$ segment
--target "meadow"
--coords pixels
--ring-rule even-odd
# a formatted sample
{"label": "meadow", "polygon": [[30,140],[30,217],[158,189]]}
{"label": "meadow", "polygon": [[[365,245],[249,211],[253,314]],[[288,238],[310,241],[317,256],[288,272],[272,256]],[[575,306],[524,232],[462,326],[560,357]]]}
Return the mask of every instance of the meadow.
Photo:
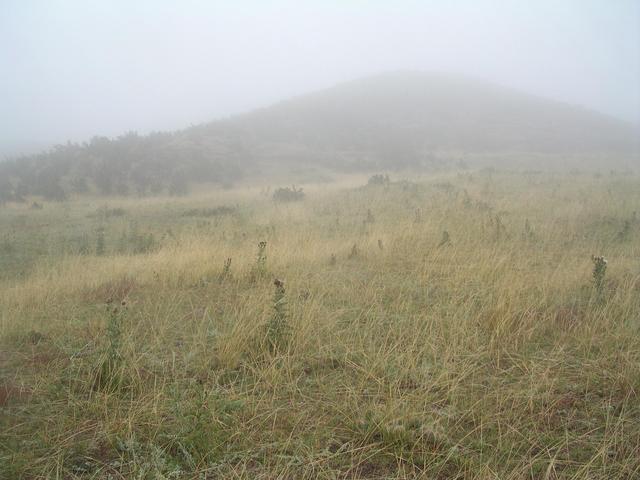
{"label": "meadow", "polygon": [[434,479],[640,479],[640,175],[615,173],[498,171],[486,169],[426,175],[381,177],[353,176],[331,183],[304,186],[304,199],[277,203],[267,184],[195,192],[187,197],[103,198],[84,195],[61,202],[30,201],[0,205],[0,479],[273,479]]}

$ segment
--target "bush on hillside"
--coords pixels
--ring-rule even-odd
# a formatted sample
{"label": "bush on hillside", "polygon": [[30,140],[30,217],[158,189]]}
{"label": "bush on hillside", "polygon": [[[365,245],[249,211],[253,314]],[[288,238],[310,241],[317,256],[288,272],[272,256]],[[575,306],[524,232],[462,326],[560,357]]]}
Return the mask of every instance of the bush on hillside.
{"label": "bush on hillside", "polygon": [[273,200],[277,202],[285,202],[300,201],[304,199],[305,195],[302,188],[296,188],[294,184],[292,187],[285,187],[276,189],[273,194]]}

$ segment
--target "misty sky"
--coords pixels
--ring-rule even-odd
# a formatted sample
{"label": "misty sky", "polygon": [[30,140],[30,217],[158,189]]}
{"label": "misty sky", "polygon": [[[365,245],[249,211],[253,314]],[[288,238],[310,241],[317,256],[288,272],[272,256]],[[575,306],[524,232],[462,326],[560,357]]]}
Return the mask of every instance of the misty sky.
{"label": "misty sky", "polygon": [[640,124],[640,0],[534,0],[313,1],[78,0],[0,0],[0,153],[13,153],[28,146],[85,140],[96,134],[112,136],[131,130],[142,132],[180,128],[263,105],[342,81],[390,70],[440,70],[474,75],[532,93],[586,106]]}

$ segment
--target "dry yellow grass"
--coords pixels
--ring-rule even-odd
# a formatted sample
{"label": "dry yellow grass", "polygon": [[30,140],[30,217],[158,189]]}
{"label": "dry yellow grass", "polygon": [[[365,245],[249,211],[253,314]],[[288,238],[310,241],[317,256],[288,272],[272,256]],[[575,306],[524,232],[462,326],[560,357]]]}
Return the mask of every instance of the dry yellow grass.
{"label": "dry yellow grass", "polygon": [[[22,277],[6,275],[0,292],[1,382],[0,476],[11,478],[629,478],[640,475],[640,218],[640,179],[636,177],[484,172],[424,177],[417,181],[361,188],[366,180],[354,177],[341,184],[307,189],[305,201],[275,205],[260,187],[210,194],[205,192],[183,199],[111,200],[108,206],[125,209],[126,217],[99,221],[107,233],[106,255],[55,255],[56,245]],[[77,198],[68,205],[47,205],[42,213],[12,205],[0,213],[11,226],[18,216],[24,229],[46,214],[50,226],[32,230],[59,240],[72,225],[93,235],[96,221],[86,217],[105,202]],[[123,255],[114,250],[116,234],[132,218],[157,238],[147,253]],[[274,277],[285,281],[286,329],[275,350],[264,343],[274,314]],[[593,290],[591,254],[605,255],[609,261],[602,293]],[[184,217],[184,210],[238,204],[232,215],[199,218]],[[117,357],[110,384],[96,385],[96,376],[113,348]],[[267,241],[264,272],[256,262],[258,241]],[[226,258],[232,259],[229,275],[220,279]],[[451,244],[438,246],[446,229]]]}

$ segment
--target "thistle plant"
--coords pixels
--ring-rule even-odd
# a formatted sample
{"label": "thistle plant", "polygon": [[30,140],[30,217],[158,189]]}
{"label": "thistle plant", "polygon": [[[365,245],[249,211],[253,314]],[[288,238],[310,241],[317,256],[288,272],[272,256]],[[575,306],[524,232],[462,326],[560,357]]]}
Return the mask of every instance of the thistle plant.
{"label": "thistle plant", "polygon": [[275,291],[273,301],[273,314],[266,326],[266,335],[267,347],[272,353],[280,351],[286,348],[290,335],[290,328],[288,322],[287,299],[286,301],[284,282],[278,278],[274,280]]}
{"label": "thistle plant", "polygon": [[267,241],[262,241],[258,243],[258,251],[256,259],[256,265],[255,272],[257,276],[264,276],[266,273],[266,262],[267,258],[266,253]]}
{"label": "thistle plant", "polygon": [[367,212],[367,216],[365,221],[365,225],[366,223],[371,224],[375,222],[375,218],[370,209],[368,209]]}
{"label": "thistle plant", "polygon": [[528,219],[525,219],[524,231],[523,238],[526,240],[530,240],[534,239],[534,233],[532,228]]}
{"label": "thistle plant", "polygon": [[121,374],[122,358],[121,350],[122,344],[121,340],[122,336],[122,321],[126,311],[126,302],[124,299],[119,306],[112,306],[111,301],[107,301],[107,306],[109,317],[106,328],[107,345],[96,374],[94,381],[94,388],[99,389],[112,391],[118,389],[122,384],[123,379]]}
{"label": "thistle plant", "polygon": [[101,256],[105,254],[106,248],[105,235],[105,231],[103,227],[101,227],[97,230],[96,251],[96,255]]}
{"label": "thistle plant", "polygon": [[441,240],[439,243],[438,247],[441,247],[452,244],[451,243],[450,236],[448,232],[449,231],[444,230],[442,236]]}
{"label": "thistle plant", "polygon": [[121,309],[117,306],[110,309],[110,314],[106,329],[108,342],[107,353],[108,351],[108,357],[115,361],[121,357],[120,351],[121,347],[122,327],[122,318],[126,305],[126,301],[121,301]]}
{"label": "thistle plant", "polygon": [[232,259],[231,257],[230,257],[225,260],[224,264],[223,269],[220,275],[220,281],[222,281],[227,278],[231,275],[230,271]]}
{"label": "thistle plant", "polygon": [[500,241],[502,237],[503,234],[506,233],[506,228],[497,214],[495,217],[496,241]]}
{"label": "thistle plant", "polygon": [[470,208],[472,205],[471,197],[466,189],[464,189],[463,192],[463,206],[466,208]]}
{"label": "thistle plant", "polygon": [[592,255],[591,259],[594,264],[594,266],[592,274],[595,288],[598,294],[602,294],[604,286],[604,282],[607,266],[607,261],[604,256],[598,256]]}
{"label": "thistle plant", "polygon": [[78,254],[83,255],[89,254],[91,250],[89,239],[88,235],[85,233],[83,233],[79,240],[78,250]]}

